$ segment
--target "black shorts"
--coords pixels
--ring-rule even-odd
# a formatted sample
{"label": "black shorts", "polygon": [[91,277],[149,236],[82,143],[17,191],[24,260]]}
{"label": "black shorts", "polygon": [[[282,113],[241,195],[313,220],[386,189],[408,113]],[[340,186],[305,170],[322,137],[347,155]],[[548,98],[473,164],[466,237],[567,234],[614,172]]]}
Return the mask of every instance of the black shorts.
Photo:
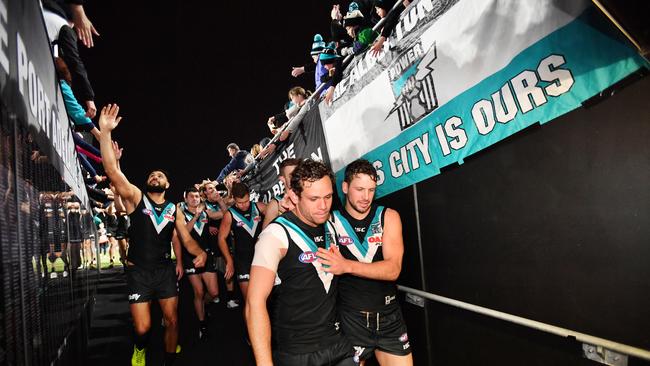
{"label": "black shorts", "polygon": [[249,281],[250,277],[250,272],[251,268],[252,258],[244,258],[234,257],[234,264],[237,282],[245,282]]}
{"label": "black shorts", "polygon": [[175,270],[175,266],[171,263],[162,267],[149,270],[133,265],[127,265],[126,270],[128,298],[130,304],[150,301],[154,299],[164,299],[178,296],[178,288]]}
{"label": "black shorts", "polygon": [[273,361],[274,365],[291,366],[355,366],[359,364],[354,361],[354,351],[348,339],[341,337],[341,340],[326,348],[313,352],[297,354],[274,350],[273,353]]}
{"label": "black shorts", "polygon": [[208,253],[208,255],[204,267],[199,268],[195,267],[192,261],[193,258],[190,259],[186,253],[183,259],[183,265],[184,271],[186,275],[194,275],[201,274],[206,272],[215,273],[216,271],[216,264],[212,255]]}
{"label": "black shorts", "polygon": [[355,357],[361,360],[365,360],[371,356],[376,349],[393,355],[402,356],[410,354],[411,350],[406,327],[400,308],[397,306],[392,309],[382,313],[354,311],[342,309],[339,310],[340,324],[341,329],[351,342],[356,352]]}

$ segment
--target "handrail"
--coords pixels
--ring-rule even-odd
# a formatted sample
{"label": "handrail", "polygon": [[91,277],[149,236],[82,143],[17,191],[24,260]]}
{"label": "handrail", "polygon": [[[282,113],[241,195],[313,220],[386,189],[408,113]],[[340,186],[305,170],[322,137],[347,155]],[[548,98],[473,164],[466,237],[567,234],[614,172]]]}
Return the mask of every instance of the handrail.
{"label": "handrail", "polygon": [[477,313],[506,321],[563,337],[573,337],[578,341],[592,345],[601,346],[610,350],[642,359],[646,360],[650,360],[650,351],[605,339],[589,335],[568,329],[525,318],[491,309],[471,304],[423,291],[400,285],[398,285],[398,289],[404,292],[413,294],[430,300],[446,304]]}
{"label": "handrail", "polygon": [[[295,128],[301,123],[302,119],[293,124],[292,121],[286,122],[282,129],[275,134],[268,144],[277,142],[282,132],[291,127],[295,132]],[[248,177],[246,176],[266,157],[258,159],[257,156],[254,161],[246,166],[241,175],[243,181]],[[302,108],[309,106],[310,109],[315,96],[319,96],[326,83],[321,83],[314,93],[307,98]],[[340,65],[344,68],[347,66],[355,55],[352,54],[345,57]],[[386,20],[386,16],[378,21],[372,29],[374,31],[382,27]],[[402,2],[402,0],[397,0],[390,11],[395,10]]]}

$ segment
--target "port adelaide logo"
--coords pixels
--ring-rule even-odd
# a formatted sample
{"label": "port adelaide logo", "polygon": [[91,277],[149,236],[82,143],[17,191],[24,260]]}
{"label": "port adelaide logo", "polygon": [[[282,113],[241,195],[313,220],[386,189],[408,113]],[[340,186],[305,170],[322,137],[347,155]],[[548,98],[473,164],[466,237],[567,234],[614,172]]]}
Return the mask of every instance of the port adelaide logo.
{"label": "port adelaide logo", "polygon": [[389,67],[388,74],[395,99],[393,107],[386,118],[387,120],[396,114],[402,131],[415,124],[438,107],[438,102],[435,90],[433,77],[434,65],[437,55],[435,41],[428,50],[424,49],[420,40],[400,55]]}

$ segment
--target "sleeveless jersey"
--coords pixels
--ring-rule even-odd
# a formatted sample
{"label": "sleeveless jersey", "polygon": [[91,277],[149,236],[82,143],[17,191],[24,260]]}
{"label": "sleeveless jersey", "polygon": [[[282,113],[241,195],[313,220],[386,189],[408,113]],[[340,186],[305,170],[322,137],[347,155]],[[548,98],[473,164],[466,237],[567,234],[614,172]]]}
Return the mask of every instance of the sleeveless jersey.
{"label": "sleeveless jersey", "polygon": [[[341,253],[345,258],[365,263],[372,263],[383,259],[382,247],[383,239],[383,228],[385,211],[385,207],[373,205],[368,214],[363,220],[357,220],[352,217],[343,209],[333,211],[330,220],[339,235],[338,242]],[[385,311],[397,305],[396,297],[397,289],[394,281],[387,281],[368,279],[348,274],[340,277],[339,290],[339,297],[341,306],[347,309],[362,311]]]}
{"label": "sleeveless jersey", "polygon": [[[194,225],[190,233],[193,239],[196,240],[200,247],[207,252],[211,252],[211,239],[208,227],[208,218],[207,213],[203,211]],[[183,214],[187,223],[193,219],[194,215],[189,209],[185,202],[182,202],[181,205]],[[184,245],[182,245],[182,256],[185,262],[190,261],[196,257],[188,252]]]}
{"label": "sleeveless jersey", "polygon": [[149,269],[162,267],[171,262],[171,242],[173,233],[175,226],[175,218],[176,206],[172,203],[166,200],[161,204],[157,204],[149,199],[144,192],[142,198],[133,212],[129,216],[131,224],[128,230],[128,234],[130,239],[127,258],[131,262],[138,266]]}
{"label": "sleeveless jersey", "polygon": [[233,235],[235,243],[235,255],[236,257],[252,261],[254,251],[254,247],[262,228],[263,219],[256,203],[251,202],[249,209],[245,212],[240,210],[233,206],[228,209],[232,216],[231,225],[231,231]]}
{"label": "sleeveless jersey", "polygon": [[294,353],[305,353],[312,352],[332,344],[340,339],[336,313],[337,277],[324,271],[321,263],[316,260],[318,247],[328,249],[335,244],[335,232],[329,223],[314,228],[305,224],[291,211],[273,220],[273,225],[281,225],[287,235],[288,245],[286,255],[278,263],[276,283],[271,293],[271,311],[272,337],[277,343],[278,350]]}
{"label": "sleeveless jersey", "polygon": [[[211,248],[213,253],[216,258],[222,256],[217,240],[217,236],[211,236]],[[207,209],[214,211],[221,211],[219,204],[215,202],[214,203],[207,200],[205,202]],[[213,220],[208,217],[208,233],[210,228],[214,228],[219,229],[221,220]]]}

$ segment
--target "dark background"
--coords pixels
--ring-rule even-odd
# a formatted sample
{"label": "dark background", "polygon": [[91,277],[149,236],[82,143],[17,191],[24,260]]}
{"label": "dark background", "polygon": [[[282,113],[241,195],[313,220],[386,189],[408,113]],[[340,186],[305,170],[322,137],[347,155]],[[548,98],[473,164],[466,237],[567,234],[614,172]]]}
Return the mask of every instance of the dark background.
{"label": "dark background", "polygon": [[81,50],[95,92],[97,109],[108,103],[119,103],[123,122],[114,132],[114,137],[125,150],[121,168],[132,183],[141,186],[149,170],[160,167],[170,171],[172,185],[168,197],[178,201],[184,188],[205,178],[215,179],[221,169],[229,160],[225,147],[234,141],[247,150],[265,136],[271,136],[265,123],[269,117],[282,111],[290,88],[299,85],[314,91],[313,73],[294,78],[290,74],[292,68],[312,61],[309,54],[314,34],[319,32],[328,40],[331,1],[294,1],[216,2],[90,1],[85,5],[86,13],[101,35],[95,38],[95,48]]}

